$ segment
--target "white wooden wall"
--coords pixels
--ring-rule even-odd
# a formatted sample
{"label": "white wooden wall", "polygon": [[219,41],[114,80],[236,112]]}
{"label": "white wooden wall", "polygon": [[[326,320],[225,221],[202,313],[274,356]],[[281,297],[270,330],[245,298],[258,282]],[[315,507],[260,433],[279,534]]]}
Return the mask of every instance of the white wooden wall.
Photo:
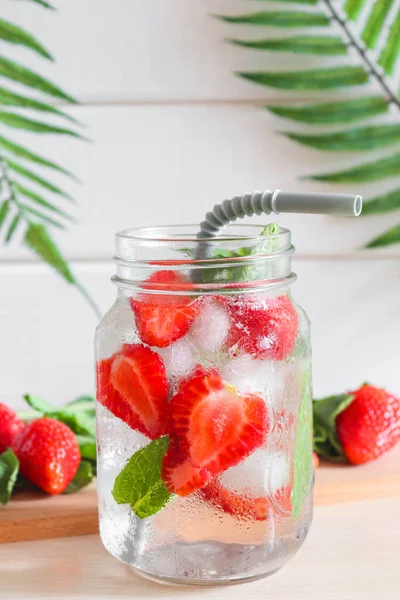
{"label": "white wooden wall", "polygon": [[[1,16],[28,28],[57,56],[56,67],[15,46],[12,56],[51,78],[79,99],[80,105],[69,110],[86,125],[92,144],[7,132],[12,137],[63,164],[77,174],[85,185],[64,184],[82,203],[76,214],[81,224],[56,237],[78,275],[105,311],[112,303],[115,291],[109,280],[112,273],[113,235],[117,229],[154,223],[155,214],[158,223],[197,222],[212,204],[232,194],[264,187],[318,191],[326,188],[319,184],[298,180],[298,176],[357,163],[360,159],[347,154],[320,153],[305,149],[278,135],[277,131],[296,127],[269,114],[261,107],[267,103],[287,102],[290,95],[248,84],[232,74],[236,70],[319,64],[319,60],[288,55],[278,60],[276,55],[235,48],[223,42],[225,36],[257,37],[270,31],[233,27],[211,18],[210,13],[231,14],[260,9],[260,2],[235,0],[67,0],[56,2],[59,12],[46,11],[29,2],[2,1]],[[359,251],[362,244],[390,226],[399,215],[392,214],[356,220],[305,216],[280,217],[278,222],[292,229],[297,252],[294,266],[299,278],[293,289],[295,298],[307,309],[313,324],[315,395],[339,392],[369,380],[400,393],[400,246],[378,251]],[[35,393],[60,403],[93,389],[92,344],[96,318],[78,294],[16,243],[0,252],[0,333],[0,400],[19,406],[22,393]],[[383,190],[380,184],[370,185],[370,194]],[[303,94],[297,100],[309,100],[311,96]],[[347,190],[358,192],[352,185]]]}

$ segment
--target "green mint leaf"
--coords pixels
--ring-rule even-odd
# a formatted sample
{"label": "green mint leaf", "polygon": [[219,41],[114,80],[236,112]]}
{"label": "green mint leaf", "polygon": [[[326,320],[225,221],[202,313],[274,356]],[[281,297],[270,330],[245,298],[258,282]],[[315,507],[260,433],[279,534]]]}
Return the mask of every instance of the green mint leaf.
{"label": "green mint leaf", "polygon": [[28,405],[32,408],[39,413],[50,415],[50,414],[59,410],[58,408],[45,400],[37,396],[28,394],[23,396]]}
{"label": "green mint leaf", "polygon": [[319,455],[332,460],[343,461],[345,457],[343,449],[336,432],[336,418],[352,401],[354,397],[350,394],[344,394],[340,395],[332,396],[313,401],[314,433],[314,449]]}
{"label": "green mint leaf", "polygon": [[292,499],[292,509],[293,517],[296,519],[299,515],[310,490],[312,479],[312,452],[313,446],[312,433],[312,407],[311,384],[311,366],[309,365],[304,374],[302,385],[302,398],[298,415],[294,455],[294,473]]}
{"label": "green mint leaf", "polygon": [[81,460],[76,474],[74,478],[63,493],[68,494],[76,493],[91,483],[93,479],[93,471],[91,463],[85,460]]}
{"label": "green mint leaf", "polygon": [[161,478],[161,468],[162,460],[168,446],[169,440],[169,436],[165,436],[153,441],[145,447],[135,453],[128,461],[124,468],[116,478],[112,492],[115,501],[119,504],[130,504],[133,511],[139,518],[146,518],[156,513],[164,507],[172,496],[167,490],[164,483]]}
{"label": "green mint leaf", "polygon": [[84,435],[80,435],[76,435],[80,450],[81,458],[91,461],[96,461],[96,442],[94,438],[90,436]]}
{"label": "green mint leaf", "polygon": [[66,408],[70,411],[77,412],[86,411],[84,412],[91,411],[95,411],[95,398],[90,395],[83,395],[66,404]]}
{"label": "green mint leaf", "polygon": [[7,504],[10,499],[12,493],[17,479],[19,468],[19,462],[16,456],[12,450],[9,448],[0,455],[0,501],[3,505]]}
{"label": "green mint leaf", "polygon": [[263,230],[260,235],[264,237],[274,235],[280,233],[280,227],[279,225],[275,223],[271,223],[266,226]]}
{"label": "green mint leaf", "polygon": [[67,408],[50,414],[46,414],[46,416],[57,419],[65,424],[76,434],[88,436],[94,438],[96,434],[95,423],[95,417],[84,412],[80,413],[76,413],[70,412]]}
{"label": "green mint leaf", "polygon": [[57,407],[37,396],[31,395],[25,395],[24,398],[29,405],[39,414],[37,416],[44,416],[56,419],[67,425],[75,434],[86,435],[93,437],[96,435],[95,422],[95,414],[92,404],[89,410],[83,410],[83,401],[79,403],[68,406],[63,409]]}

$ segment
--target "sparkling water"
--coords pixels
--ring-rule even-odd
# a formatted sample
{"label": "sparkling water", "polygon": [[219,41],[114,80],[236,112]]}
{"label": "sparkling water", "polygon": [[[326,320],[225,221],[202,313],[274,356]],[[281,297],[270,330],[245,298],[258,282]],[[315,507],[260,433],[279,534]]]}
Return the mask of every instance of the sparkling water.
{"label": "sparkling water", "polygon": [[[244,352],[234,353],[227,351],[225,344],[230,329],[227,309],[212,300],[196,319],[188,334],[165,348],[151,348],[163,358],[168,376],[171,396],[175,393],[181,380],[190,376],[199,364],[207,368],[217,367],[222,378],[241,393],[260,395],[266,404],[270,428],[265,444],[240,463],[219,475],[216,482],[232,502],[250,501],[266,507],[267,517],[260,520],[226,510],[208,501],[199,490],[186,497],[173,496],[167,506],[151,517],[139,519],[127,504],[117,504],[111,494],[115,480],[131,456],[150,442],[147,437],[129,427],[98,403],[97,409],[98,445],[98,485],[101,539],[110,553],[150,578],[173,583],[215,584],[253,579],[275,572],[295,554],[305,538],[312,518],[311,480],[307,484],[301,510],[293,511],[285,492],[293,483],[295,446],[305,378],[309,378],[309,348],[305,346],[300,331],[294,350],[286,360],[262,360]],[[138,343],[137,334],[132,332],[133,319],[127,301],[123,298],[120,309],[126,326],[122,333],[113,327],[119,315],[108,315],[107,327],[111,329],[111,337],[98,337],[99,355],[102,359],[118,349],[122,342]]]}

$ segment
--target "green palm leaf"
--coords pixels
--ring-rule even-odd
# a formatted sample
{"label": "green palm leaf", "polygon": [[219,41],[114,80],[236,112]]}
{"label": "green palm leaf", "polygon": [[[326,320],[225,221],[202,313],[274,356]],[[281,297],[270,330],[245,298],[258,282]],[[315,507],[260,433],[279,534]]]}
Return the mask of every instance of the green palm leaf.
{"label": "green palm leaf", "polygon": [[297,37],[277,39],[249,40],[248,41],[232,39],[227,39],[227,41],[238,46],[259,50],[263,50],[289,52],[302,53],[332,55],[337,55],[346,54],[347,48],[341,37],[325,36],[297,36]]}
{"label": "green palm leaf", "polygon": [[24,240],[26,245],[32,250],[41,258],[51,266],[63,277],[65,281],[71,284],[76,284],[76,281],[67,263],[53,241],[50,237],[46,228],[43,224],[31,223],[26,230]]}
{"label": "green palm leaf", "polygon": [[75,219],[64,211],[47,201],[38,194],[30,189],[23,186],[16,182],[13,182],[13,186],[16,191],[21,195],[31,200],[42,207],[46,208],[52,212],[54,212],[72,222],[76,222],[76,219]]}
{"label": "green palm leaf", "polygon": [[388,111],[388,103],[385,98],[377,96],[373,96],[352,100],[296,106],[267,106],[266,108],[273,113],[284,118],[315,125],[356,121],[364,118],[368,118]]}
{"label": "green palm leaf", "polygon": [[275,72],[237,72],[238,75],[250,81],[263,85],[280,89],[311,90],[327,89],[364,84],[368,82],[369,76],[366,72],[363,67],[351,66],[336,67],[303,71]]}
{"label": "green palm leaf", "polygon": [[70,103],[76,103],[76,100],[69,95],[56,85],[32,71],[17,63],[3,57],[0,57],[0,76],[22,84],[42,92],[52,97],[64,100]]}
{"label": "green palm leaf", "polygon": [[[38,173],[27,168],[19,159],[45,167],[72,177],[71,173],[60,165],[1,135],[0,140],[0,166],[2,190],[2,201],[0,205],[0,225],[5,233],[2,242],[7,243],[12,240],[19,228],[24,227],[23,238],[25,244],[42,260],[46,262],[69,283],[74,285],[85,297],[99,316],[99,311],[86,291],[73,275],[67,263],[48,234],[47,226],[64,228],[62,223],[52,217],[53,213],[64,219],[74,221],[73,217],[36,191],[14,179],[21,177],[30,180],[42,188],[68,200],[72,200],[70,195]],[[0,55],[0,78],[7,79],[13,84],[22,85],[34,91],[33,97],[0,86],[0,106],[14,107],[13,112],[0,110],[0,125],[41,134],[51,134],[65,135],[83,139],[81,135],[72,129],[58,126],[57,119],[62,118],[76,123],[75,119],[41,98],[36,92],[64,102],[77,103],[74,99],[61,88],[39,74],[8,58]],[[21,46],[51,60],[50,54],[35,37],[23,29],[0,18],[0,41]],[[26,117],[19,114],[26,109],[53,115],[54,124]],[[42,7],[52,9],[54,8],[44,0],[31,0]]]}
{"label": "green palm leaf", "polygon": [[62,111],[51,105],[28,97],[23,95],[12,92],[0,86],[0,105],[13,106],[36,110],[42,112],[51,113],[60,116],[69,120],[69,121],[77,123],[76,119]]}
{"label": "green palm leaf", "polygon": [[29,179],[48,190],[69,200],[69,201],[73,201],[73,199],[70,195],[54,184],[44,179],[36,173],[14,162],[15,161],[8,160],[8,167],[13,171],[21,175],[25,178]]}
{"label": "green palm leaf", "polygon": [[20,203],[20,205],[24,213],[27,213],[34,216],[38,218],[42,221],[47,224],[55,227],[62,230],[65,229],[64,225],[53,219],[46,214],[28,205]]}
{"label": "green palm leaf", "polygon": [[45,8],[53,10],[55,10],[55,8],[44,0],[28,0],[40,5]]}
{"label": "green palm leaf", "polygon": [[400,153],[396,155],[358,166],[347,170],[311,176],[307,177],[308,179],[336,183],[355,183],[375,181],[400,175]]}
{"label": "green palm leaf", "polygon": [[329,25],[329,18],[323,13],[295,11],[286,11],[284,12],[261,12],[235,16],[230,16],[214,15],[218,18],[228,23],[260,25],[265,26],[286,27],[297,28],[302,27],[325,26]]}
{"label": "green palm leaf", "polygon": [[373,8],[362,34],[362,39],[367,47],[368,48],[375,48],[381,32],[383,24],[393,4],[393,0],[376,0]]}
{"label": "green palm leaf", "polygon": [[75,176],[67,170],[55,163],[37,154],[22,146],[11,141],[3,136],[0,136],[0,147],[9,152],[10,154],[49,168],[59,172],[76,180]]}
{"label": "green palm leaf", "polygon": [[[287,37],[267,36],[261,39],[254,37],[239,39],[230,35],[228,41],[240,47],[262,51],[286,52],[320,55],[351,54],[351,64],[341,66],[329,64],[324,67],[302,70],[278,71],[260,70],[256,72],[241,71],[236,74],[253,83],[293,92],[331,90],[331,100],[306,104],[287,104],[265,106],[267,110],[280,117],[312,126],[317,125],[333,126],[340,123],[356,124],[339,131],[333,130],[315,134],[305,131],[281,133],[294,141],[321,151],[354,152],[376,151],[400,143],[400,100],[393,86],[397,78],[387,79],[384,74],[398,74],[400,55],[400,11],[397,0],[357,0],[318,0],[325,9],[325,20],[321,12],[291,11],[286,8],[281,11],[264,11],[219,18],[229,23],[281,28],[287,26],[292,28],[304,26],[308,29],[303,35]],[[361,183],[386,179],[400,176],[400,152],[393,155],[377,157],[374,161],[341,170],[312,175],[306,178],[336,184]],[[365,201],[364,215],[400,210],[400,188]],[[380,89],[380,95],[355,95],[357,87],[364,84],[372,80]],[[371,246],[398,242],[398,228],[393,229],[372,242]],[[367,126],[357,123],[386,113],[391,109],[392,123],[376,120]],[[336,92],[345,87],[354,88],[353,95],[345,100]],[[327,35],[311,35],[313,25],[317,25],[317,20],[319,26],[326,27]],[[350,27],[343,15],[343,10],[355,26]],[[308,4],[307,0],[299,0],[298,5]]]}
{"label": "green palm leaf", "polygon": [[400,142],[400,124],[392,123],[394,124],[377,125],[355,128],[344,131],[314,135],[310,135],[298,133],[284,132],[284,135],[300,143],[313,148],[328,151],[350,151],[354,150],[367,151],[373,150],[379,147],[390,145]]}
{"label": "green palm leaf", "polygon": [[397,189],[382,195],[375,198],[364,201],[361,215],[366,216],[400,209],[400,189]]}
{"label": "green palm leaf", "polygon": [[65,281],[76,286],[92,307],[95,312],[99,315],[99,310],[84,288],[76,279],[72,273],[66,261],[50,236],[45,226],[37,223],[30,223],[25,233],[24,240],[25,244],[43,260],[49,264]]}
{"label": "green palm leaf", "polygon": [[38,121],[32,119],[26,118],[14,113],[0,111],[0,122],[1,122],[10,127],[36,132],[34,133],[53,134],[67,135],[81,139],[86,139],[78,133],[72,130],[51,125]]}
{"label": "green palm leaf", "polygon": [[6,234],[5,238],[5,242],[6,244],[10,242],[17,228],[21,221],[21,216],[18,212],[13,218]]}
{"label": "green palm leaf", "polygon": [[0,230],[10,210],[10,204],[11,204],[9,200],[4,200],[1,205],[0,208]]}
{"label": "green palm leaf", "polygon": [[31,49],[40,55],[48,59],[53,60],[52,57],[44,47],[32,36],[21,28],[1,19],[0,20],[0,39],[7,42],[18,45],[21,45]]}
{"label": "green palm leaf", "polygon": [[383,234],[375,238],[366,245],[366,248],[374,248],[382,246],[386,246],[400,243],[400,224],[391,228]]}
{"label": "green palm leaf", "polygon": [[389,35],[385,45],[379,57],[378,61],[379,63],[387,74],[393,74],[400,50],[400,10],[399,10],[393,23],[390,29]]}
{"label": "green palm leaf", "polygon": [[346,0],[345,4],[344,9],[350,20],[355,21],[358,17],[364,5],[366,0]]}

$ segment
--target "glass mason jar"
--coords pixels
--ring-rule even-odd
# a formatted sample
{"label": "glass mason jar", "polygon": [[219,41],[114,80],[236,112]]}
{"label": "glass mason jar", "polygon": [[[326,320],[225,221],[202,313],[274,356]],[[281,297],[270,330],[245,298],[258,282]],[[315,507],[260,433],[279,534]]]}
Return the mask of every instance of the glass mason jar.
{"label": "glass mason jar", "polygon": [[275,572],[295,554],[305,538],[312,519],[313,470],[312,465],[311,358],[308,317],[293,301],[289,289],[296,276],[291,273],[291,233],[286,229],[264,231],[257,225],[230,225],[219,238],[206,243],[196,239],[196,226],[177,226],[126,230],[116,235],[117,300],[96,329],[98,469],[98,488],[101,538],[107,550],[145,576],[165,583],[223,584],[255,579]]}

